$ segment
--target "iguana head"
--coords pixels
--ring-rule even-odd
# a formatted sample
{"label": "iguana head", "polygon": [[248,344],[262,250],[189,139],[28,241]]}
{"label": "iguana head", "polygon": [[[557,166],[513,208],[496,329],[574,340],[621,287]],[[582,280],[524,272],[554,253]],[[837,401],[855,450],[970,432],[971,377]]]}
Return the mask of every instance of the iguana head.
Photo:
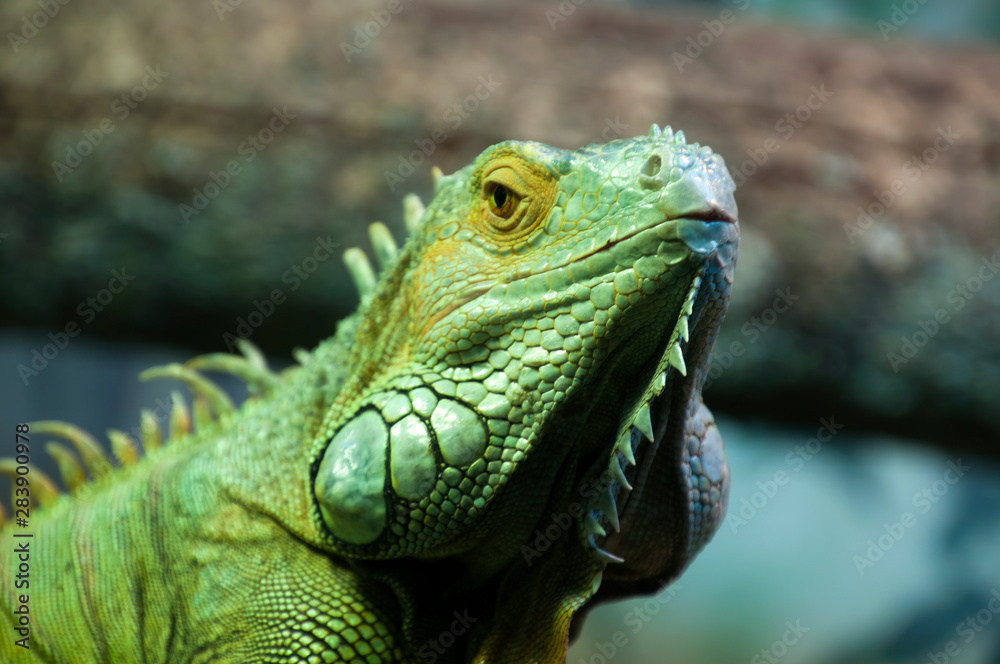
{"label": "iguana head", "polygon": [[738,239],[733,185],[721,159],[708,148],[686,143],[683,134],[654,128],[648,136],[566,151],[531,142],[504,142],[487,149],[470,166],[438,180],[433,201],[393,267],[383,277],[362,315],[352,353],[350,373],[315,440],[314,487],[318,511],[335,551],[361,558],[464,556],[484,577],[514,562],[531,567],[558,550],[586,556],[598,573],[609,560],[626,559],[617,572],[607,572],[612,594],[673,576],[714,531],[724,509],[728,480],[721,442],[699,397],[711,349],[727,304]]}

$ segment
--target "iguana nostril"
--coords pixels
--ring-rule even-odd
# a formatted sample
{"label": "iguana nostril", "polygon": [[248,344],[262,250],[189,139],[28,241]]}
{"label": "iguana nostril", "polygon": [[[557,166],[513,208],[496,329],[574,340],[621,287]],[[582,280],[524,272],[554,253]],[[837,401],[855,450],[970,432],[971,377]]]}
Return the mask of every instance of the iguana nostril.
{"label": "iguana nostril", "polygon": [[662,159],[657,153],[650,156],[641,170],[640,173],[648,177],[656,177],[662,167]]}
{"label": "iguana nostril", "polygon": [[662,168],[662,159],[659,154],[653,154],[648,158],[646,162],[640,170],[638,178],[640,186],[644,189],[655,190],[662,188],[664,186],[664,182],[661,178],[657,177]]}

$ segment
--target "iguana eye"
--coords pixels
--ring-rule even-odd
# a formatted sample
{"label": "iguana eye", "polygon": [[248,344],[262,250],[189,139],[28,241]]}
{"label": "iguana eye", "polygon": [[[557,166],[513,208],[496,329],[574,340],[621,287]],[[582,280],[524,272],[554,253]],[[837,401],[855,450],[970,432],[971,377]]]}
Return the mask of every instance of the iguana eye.
{"label": "iguana eye", "polygon": [[[489,183],[487,186],[487,199],[491,213],[502,220],[510,220],[517,210],[522,197],[515,194],[511,189],[504,185],[499,183]],[[499,228],[507,225],[504,224],[497,224]]]}
{"label": "iguana eye", "polygon": [[527,184],[514,168],[507,166],[501,166],[488,172],[482,182],[482,197],[485,201],[489,213],[487,217],[488,222],[497,230],[505,233],[513,231],[518,228],[530,201],[530,197],[524,194],[529,191]]}
{"label": "iguana eye", "polygon": [[505,244],[520,242],[547,216],[555,196],[557,181],[545,170],[533,164],[510,155],[501,155],[491,160],[483,169],[483,175],[475,181],[478,192],[474,217],[483,236],[494,242]]}

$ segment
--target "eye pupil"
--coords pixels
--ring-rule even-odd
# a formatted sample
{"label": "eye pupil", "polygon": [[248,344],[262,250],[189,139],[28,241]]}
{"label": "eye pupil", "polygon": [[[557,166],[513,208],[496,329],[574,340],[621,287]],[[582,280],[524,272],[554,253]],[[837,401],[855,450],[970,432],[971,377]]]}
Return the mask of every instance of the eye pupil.
{"label": "eye pupil", "polygon": [[493,195],[494,203],[496,207],[503,207],[509,197],[505,186],[499,185],[494,191]]}
{"label": "eye pupil", "polygon": [[519,194],[518,190],[494,180],[485,183],[482,194],[484,198],[485,207],[488,208],[490,222],[495,228],[505,231],[515,229],[526,211],[523,197]]}

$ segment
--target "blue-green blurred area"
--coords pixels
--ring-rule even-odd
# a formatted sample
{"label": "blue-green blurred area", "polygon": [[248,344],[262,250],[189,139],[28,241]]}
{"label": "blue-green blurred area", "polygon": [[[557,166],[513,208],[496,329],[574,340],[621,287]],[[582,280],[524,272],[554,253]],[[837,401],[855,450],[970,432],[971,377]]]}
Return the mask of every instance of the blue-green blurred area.
{"label": "blue-green blurred area", "polygon": [[606,660],[634,662],[789,662],[817,664],[888,664],[917,662],[992,663],[1000,661],[1000,467],[979,457],[952,457],[917,447],[910,441],[873,436],[834,419],[843,426],[827,444],[820,440],[825,424],[811,430],[724,419],[719,422],[734,475],[727,523],[679,582],[659,594],[603,608],[594,613],[568,661],[598,664]]}
{"label": "blue-green blurred area", "polygon": [[720,9],[736,5],[753,14],[798,22],[803,25],[854,31],[858,30],[875,31],[880,35],[904,34],[915,37],[956,42],[981,41],[1000,42],[1000,5],[986,0],[960,0],[953,2],[935,2],[928,0],[825,1],[821,0],[711,0],[703,2],[679,2],[647,0],[642,4],[665,7],[692,7]]}
{"label": "blue-green blurred area", "polygon": [[[692,3],[555,0],[540,3],[410,2],[384,26],[376,21],[385,1],[338,3],[185,0],[171,3],[66,3],[33,30],[26,25],[41,11],[37,0],[5,0],[0,10],[0,285],[0,438],[0,456],[7,456],[15,421],[68,420],[101,437],[110,428],[136,433],[140,408],[153,409],[164,428],[175,382],[136,380],[143,368],[228,349],[234,335],[249,336],[278,368],[328,335],[359,300],[338,253],[354,245],[371,252],[366,225],[381,219],[401,241],[403,194],[432,195],[431,165],[452,172],[501,139],[536,140],[566,148],[645,133],[653,122],[671,125],[722,154],[736,179],[742,238],[730,311],[720,337],[705,396],[726,441],[733,481],[729,520],[682,577],[659,595],[601,607],[590,615],[568,659],[570,663],[1000,664],[1000,278],[1000,121],[1000,3],[983,0],[842,2],[740,0]],[[252,142],[279,115],[290,121],[258,148]],[[246,394],[237,380],[213,374],[238,403]],[[115,294],[108,286],[122,271],[135,278]],[[55,464],[40,455],[39,467],[57,477]]]}

